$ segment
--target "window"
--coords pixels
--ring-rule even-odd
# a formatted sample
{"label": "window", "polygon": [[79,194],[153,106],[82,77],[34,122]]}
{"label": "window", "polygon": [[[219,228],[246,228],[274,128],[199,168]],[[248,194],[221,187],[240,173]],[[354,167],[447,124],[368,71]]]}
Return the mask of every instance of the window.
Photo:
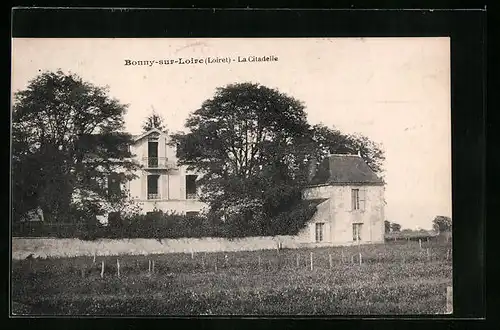
{"label": "window", "polygon": [[148,175],[147,180],[147,198],[150,199],[158,199],[160,198],[158,190],[158,187],[159,175]]}
{"label": "window", "polygon": [[316,242],[322,242],[324,239],[324,223],[316,223],[315,226],[315,236]]}
{"label": "window", "polygon": [[186,211],[186,216],[190,217],[194,217],[199,215],[199,212],[195,211],[188,211],[187,213]]}
{"label": "window", "polygon": [[352,189],[351,192],[352,206],[352,210],[359,210],[359,189]]}
{"label": "window", "polygon": [[120,180],[118,173],[111,173],[108,177],[108,193],[109,195],[113,195],[115,196],[120,194],[121,193]]}
{"label": "window", "polygon": [[158,141],[156,140],[149,140],[148,143],[148,167],[158,167]]}
{"label": "window", "polygon": [[362,224],[358,223],[354,223],[356,224],[353,224],[353,241],[361,241],[361,232]]}
{"label": "window", "polygon": [[352,189],[351,192],[351,198],[352,210],[354,211],[359,210],[364,211],[365,209],[365,190],[363,189]]}
{"label": "window", "polygon": [[196,199],[197,190],[196,183],[197,175],[186,175],[186,199]]}

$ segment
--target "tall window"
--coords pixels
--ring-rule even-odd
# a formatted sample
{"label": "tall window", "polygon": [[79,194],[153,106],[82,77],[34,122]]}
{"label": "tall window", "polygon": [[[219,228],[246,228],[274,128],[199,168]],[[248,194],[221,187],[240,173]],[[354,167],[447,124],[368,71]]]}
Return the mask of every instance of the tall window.
{"label": "tall window", "polygon": [[148,175],[147,180],[147,195],[148,199],[158,199],[160,198],[158,190],[158,187],[159,175]]}
{"label": "tall window", "polygon": [[322,242],[324,239],[324,223],[316,223],[315,226],[315,236],[316,242]]}
{"label": "tall window", "polygon": [[361,232],[362,224],[360,223],[356,223],[354,224],[353,225],[353,241],[361,241]]}
{"label": "tall window", "polygon": [[197,175],[186,175],[186,199],[196,199],[197,190],[196,183]]}
{"label": "tall window", "polygon": [[158,167],[158,142],[156,139],[152,139],[148,141],[148,166],[151,167]]}
{"label": "tall window", "polygon": [[360,205],[359,200],[359,189],[352,189],[351,192],[352,206],[352,210],[359,210]]}

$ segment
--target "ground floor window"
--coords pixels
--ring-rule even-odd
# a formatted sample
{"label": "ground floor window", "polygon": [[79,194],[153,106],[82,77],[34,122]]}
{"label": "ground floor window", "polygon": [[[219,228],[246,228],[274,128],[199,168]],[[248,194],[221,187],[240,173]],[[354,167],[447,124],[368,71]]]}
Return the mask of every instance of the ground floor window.
{"label": "ground floor window", "polygon": [[362,224],[358,223],[354,223],[356,224],[353,224],[353,241],[361,241],[361,234]]}
{"label": "ground floor window", "polygon": [[148,175],[147,180],[147,195],[148,199],[159,199],[159,193],[158,189],[159,175]]}
{"label": "ground floor window", "polygon": [[316,223],[315,226],[315,238],[316,242],[322,242],[324,239],[324,230],[325,224],[323,223]]}

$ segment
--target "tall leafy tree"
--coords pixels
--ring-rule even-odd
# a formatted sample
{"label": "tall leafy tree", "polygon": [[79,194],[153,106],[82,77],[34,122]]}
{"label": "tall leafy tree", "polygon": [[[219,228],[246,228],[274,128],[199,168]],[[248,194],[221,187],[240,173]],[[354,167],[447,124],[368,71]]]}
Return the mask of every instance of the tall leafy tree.
{"label": "tall leafy tree", "polygon": [[123,117],[127,107],[108,95],[109,90],[84,81],[76,75],[58,71],[43,73],[31,80],[26,89],[14,94],[12,118],[12,152],[12,178],[14,194],[14,215],[19,215],[35,205],[40,206],[51,221],[63,221],[75,198],[81,204],[107,201],[106,177],[119,170],[128,179],[133,177],[132,171],[138,166],[132,161],[128,146],[131,140],[131,136],[123,132],[124,124]]}
{"label": "tall leafy tree", "polygon": [[164,118],[153,110],[151,114],[147,116],[143,123],[142,128],[143,132],[147,132],[154,128],[155,128],[161,131],[166,131],[166,127],[164,122]]}
{"label": "tall leafy tree", "polygon": [[279,210],[287,199],[300,199],[300,187],[305,181],[304,170],[307,166],[307,145],[310,141],[310,133],[303,104],[299,101],[276,90],[258,84],[242,83],[218,88],[213,98],[204,102],[200,108],[192,113],[185,124],[190,133],[182,135],[173,135],[173,142],[179,145],[178,156],[181,164],[186,164],[204,174],[200,182],[202,186],[202,199],[210,204],[214,213],[221,210],[227,214],[235,213],[239,215],[238,220],[247,219],[238,225],[265,230],[265,224],[257,221]]}
{"label": "tall leafy tree", "polygon": [[401,225],[397,223],[391,223],[390,226],[391,231],[394,232],[400,232],[401,230]]}

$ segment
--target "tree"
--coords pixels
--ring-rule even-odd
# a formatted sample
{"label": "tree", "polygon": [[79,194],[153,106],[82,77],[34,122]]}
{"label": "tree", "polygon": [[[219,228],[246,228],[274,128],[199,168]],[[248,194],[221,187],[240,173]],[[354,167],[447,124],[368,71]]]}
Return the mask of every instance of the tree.
{"label": "tree", "polygon": [[401,225],[397,223],[391,223],[390,228],[392,232],[400,232],[401,228]]}
{"label": "tree", "polygon": [[154,128],[158,129],[161,131],[165,131],[166,129],[165,124],[164,126],[164,121],[163,117],[159,114],[157,114],[153,109],[153,112],[147,117],[143,123],[142,128],[143,132],[147,132]]}
{"label": "tree", "polygon": [[389,233],[391,230],[391,223],[389,221],[385,220],[384,222],[385,228],[385,233]]}
{"label": "tree", "polygon": [[210,204],[212,213],[221,211],[227,218],[242,221],[239,225],[260,230],[266,232],[268,223],[257,220],[275,216],[289,206],[291,202],[300,200],[300,188],[305,183],[307,163],[308,144],[311,140],[303,104],[299,101],[278,91],[258,84],[243,83],[230,85],[223,88],[218,88],[214,97],[204,102],[200,108],[190,115],[186,123],[189,133],[173,135],[173,143],[178,144],[178,155],[179,161],[204,174],[199,182],[202,188],[202,200]]}
{"label": "tree", "polygon": [[124,121],[123,117],[127,106],[110,97],[107,89],[85,82],[79,76],[58,71],[43,73],[31,80],[25,90],[16,92],[14,96],[12,119],[12,148],[13,152],[12,165],[12,176],[14,199],[14,216],[19,215],[38,204],[51,221],[61,221],[67,217],[70,207],[75,199],[81,203],[98,203],[108,200],[106,185],[107,175],[120,170],[127,179],[134,177],[133,171],[138,166],[132,161],[128,146],[131,141],[131,136],[123,132]]}
{"label": "tree", "polygon": [[450,217],[444,216],[436,216],[433,221],[433,229],[439,233],[451,231],[452,225],[452,220]]}

